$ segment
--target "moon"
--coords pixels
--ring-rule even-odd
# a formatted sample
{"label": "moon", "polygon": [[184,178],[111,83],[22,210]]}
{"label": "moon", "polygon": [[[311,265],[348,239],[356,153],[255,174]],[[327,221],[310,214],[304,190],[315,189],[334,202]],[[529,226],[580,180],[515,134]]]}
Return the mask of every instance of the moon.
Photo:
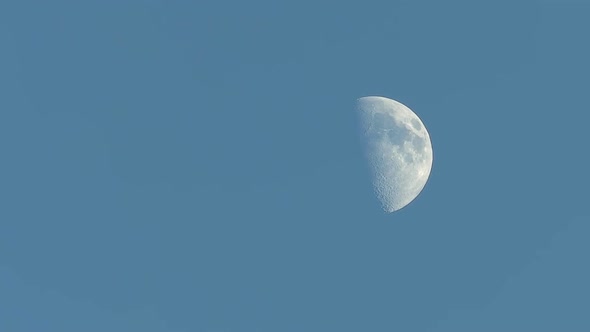
{"label": "moon", "polygon": [[357,111],[360,118],[361,130],[361,137],[364,148],[364,153],[369,165],[374,191],[383,208],[387,212],[393,212],[401,209],[409,204],[418,196],[425,186],[431,172],[433,160],[433,151],[429,133],[421,120],[411,109],[399,102],[388,98],[375,96],[369,96],[357,99]]}

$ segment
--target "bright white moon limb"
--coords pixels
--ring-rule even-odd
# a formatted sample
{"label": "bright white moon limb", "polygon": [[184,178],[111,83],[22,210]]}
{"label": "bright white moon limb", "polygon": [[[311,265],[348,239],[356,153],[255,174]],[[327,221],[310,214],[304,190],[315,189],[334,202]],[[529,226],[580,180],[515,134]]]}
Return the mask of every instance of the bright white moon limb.
{"label": "bright white moon limb", "polygon": [[372,176],[372,182],[376,194],[386,212],[394,212],[406,206],[418,196],[424,187],[429,177],[433,161],[433,153],[430,137],[424,125],[417,115],[406,106],[394,100],[382,97],[370,96],[357,99],[357,110],[360,116],[361,128],[361,134],[365,149],[365,153]]}

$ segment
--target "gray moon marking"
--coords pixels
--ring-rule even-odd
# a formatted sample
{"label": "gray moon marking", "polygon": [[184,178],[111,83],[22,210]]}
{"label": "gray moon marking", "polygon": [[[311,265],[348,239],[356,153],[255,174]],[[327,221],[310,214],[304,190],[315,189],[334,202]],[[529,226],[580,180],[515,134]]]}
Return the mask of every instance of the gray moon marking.
{"label": "gray moon marking", "polygon": [[431,171],[433,160],[433,153],[430,137],[424,125],[418,116],[406,106],[394,100],[382,97],[370,96],[357,99],[357,110],[360,117],[361,127],[361,135],[372,178],[372,183],[376,194],[386,212],[393,212],[399,210],[407,205],[417,197],[425,186]]}

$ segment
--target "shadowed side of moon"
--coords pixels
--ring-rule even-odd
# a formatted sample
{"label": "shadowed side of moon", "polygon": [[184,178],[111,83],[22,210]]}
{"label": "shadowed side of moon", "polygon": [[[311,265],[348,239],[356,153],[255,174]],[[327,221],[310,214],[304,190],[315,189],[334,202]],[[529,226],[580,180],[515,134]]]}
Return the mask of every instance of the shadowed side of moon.
{"label": "shadowed side of moon", "polygon": [[357,99],[357,109],[361,124],[361,134],[365,151],[365,156],[368,162],[371,173],[374,190],[383,207],[386,212],[394,212],[406,206],[418,196],[426,184],[432,167],[433,155],[430,137],[424,125],[417,115],[406,106],[394,100],[382,97],[371,96]]}

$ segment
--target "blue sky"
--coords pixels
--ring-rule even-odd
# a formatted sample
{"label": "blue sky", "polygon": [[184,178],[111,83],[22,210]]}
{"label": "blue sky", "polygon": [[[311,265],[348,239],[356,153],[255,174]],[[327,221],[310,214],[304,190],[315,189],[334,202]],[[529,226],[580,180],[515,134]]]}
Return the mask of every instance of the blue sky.
{"label": "blue sky", "polygon": [[[0,7],[0,331],[138,331],[173,332],[334,331],[588,331],[589,270],[586,263],[590,216],[587,211],[590,162],[587,151],[589,57],[590,4],[584,1],[452,2],[376,1],[301,1],[286,3],[274,1],[4,1]],[[375,94],[399,100],[418,114],[430,132],[435,156],[431,177],[420,197],[395,214],[384,214],[372,192],[357,132],[354,99]]]}

